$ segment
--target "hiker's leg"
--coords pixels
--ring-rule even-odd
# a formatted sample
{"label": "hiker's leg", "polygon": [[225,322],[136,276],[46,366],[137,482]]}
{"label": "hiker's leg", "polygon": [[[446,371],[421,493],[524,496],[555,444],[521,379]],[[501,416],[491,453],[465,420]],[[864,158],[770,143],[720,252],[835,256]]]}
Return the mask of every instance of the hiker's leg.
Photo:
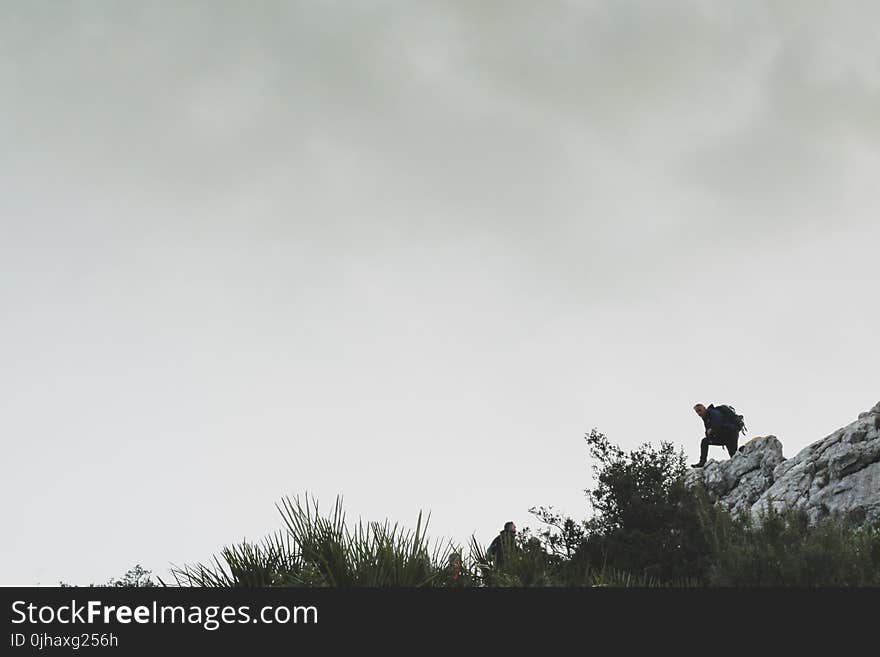
{"label": "hiker's leg", "polygon": [[739,435],[738,431],[730,435],[726,444],[727,449],[731,458],[734,456],[737,450]]}
{"label": "hiker's leg", "polygon": [[705,463],[707,459],[709,442],[708,436],[700,442],[701,448],[700,458],[699,463]]}

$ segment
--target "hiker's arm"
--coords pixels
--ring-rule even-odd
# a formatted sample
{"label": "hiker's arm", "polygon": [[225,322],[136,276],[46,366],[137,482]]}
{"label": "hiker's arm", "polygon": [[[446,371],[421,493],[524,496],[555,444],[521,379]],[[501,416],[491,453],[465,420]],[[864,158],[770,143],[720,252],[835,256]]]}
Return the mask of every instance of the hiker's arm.
{"label": "hiker's arm", "polygon": [[708,411],[709,417],[709,421],[707,431],[707,435],[713,435],[721,431],[722,429],[723,418],[721,416],[719,411],[715,409],[711,409]]}

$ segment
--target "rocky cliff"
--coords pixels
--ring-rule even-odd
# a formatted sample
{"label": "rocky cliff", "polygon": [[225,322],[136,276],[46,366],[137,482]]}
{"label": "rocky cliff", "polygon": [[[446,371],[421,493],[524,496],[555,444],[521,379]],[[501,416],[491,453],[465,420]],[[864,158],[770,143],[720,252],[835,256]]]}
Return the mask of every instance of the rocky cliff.
{"label": "rocky cliff", "polygon": [[775,436],[757,437],[746,443],[734,457],[720,462],[709,460],[704,468],[691,470],[686,477],[690,485],[703,484],[711,499],[737,514],[746,511],[755,513],[769,505],[780,511],[795,508],[805,509],[812,523],[830,514],[841,514],[858,521],[880,521],[880,402],[869,411],[860,414],[857,420],[803,449],[795,456],[787,460],[783,457],[782,444]]}

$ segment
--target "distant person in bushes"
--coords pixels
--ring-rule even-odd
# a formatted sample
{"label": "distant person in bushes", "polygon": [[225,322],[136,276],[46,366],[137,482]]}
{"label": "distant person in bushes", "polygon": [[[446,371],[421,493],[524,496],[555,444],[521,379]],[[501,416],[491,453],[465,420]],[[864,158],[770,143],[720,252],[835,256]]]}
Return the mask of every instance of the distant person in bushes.
{"label": "distant person in bushes", "polygon": [[461,558],[459,553],[453,551],[448,558],[448,567],[450,578],[457,581],[460,577],[461,571]]}
{"label": "distant person in bushes", "polygon": [[467,587],[473,585],[472,579],[469,573],[463,566],[460,552],[452,552],[448,558],[448,564],[446,574],[447,575],[446,586],[453,587]]}
{"label": "distant person in bushes", "polygon": [[511,554],[516,548],[516,527],[513,521],[508,521],[504,526],[503,530],[499,534],[492,542],[489,547],[487,553],[489,560],[494,562],[496,566],[500,567],[504,564],[505,558]]}
{"label": "distant person in bushes", "polygon": [[700,468],[705,466],[709,445],[724,446],[732,458],[736,453],[740,433],[746,431],[742,415],[738,415],[733,407],[726,405],[715,406],[710,404],[707,408],[703,403],[699,403],[694,406],[695,411],[703,420],[706,434],[700,444],[701,448],[700,459],[698,463],[692,464],[692,468]]}

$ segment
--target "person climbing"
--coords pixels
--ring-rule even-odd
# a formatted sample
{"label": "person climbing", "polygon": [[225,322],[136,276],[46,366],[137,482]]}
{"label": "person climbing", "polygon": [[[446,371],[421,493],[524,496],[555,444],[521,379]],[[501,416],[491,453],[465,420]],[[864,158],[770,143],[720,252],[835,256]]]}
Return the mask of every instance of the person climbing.
{"label": "person climbing", "polygon": [[708,408],[703,403],[699,403],[694,406],[695,412],[703,419],[705,430],[705,436],[701,442],[700,461],[690,467],[695,468],[705,467],[709,445],[723,446],[727,449],[731,458],[736,454],[740,431],[746,431],[741,415],[737,415],[732,407],[725,405],[714,406],[710,404]]}
{"label": "person climbing", "polygon": [[516,545],[515,543],[516,529],[514,522],[510,521],[505,523],[502,531],[495,538],[490,545],[486,554],[490,561],[494,561],[497,567],[501,567],[503,565],[506,555],[511,554]]}

